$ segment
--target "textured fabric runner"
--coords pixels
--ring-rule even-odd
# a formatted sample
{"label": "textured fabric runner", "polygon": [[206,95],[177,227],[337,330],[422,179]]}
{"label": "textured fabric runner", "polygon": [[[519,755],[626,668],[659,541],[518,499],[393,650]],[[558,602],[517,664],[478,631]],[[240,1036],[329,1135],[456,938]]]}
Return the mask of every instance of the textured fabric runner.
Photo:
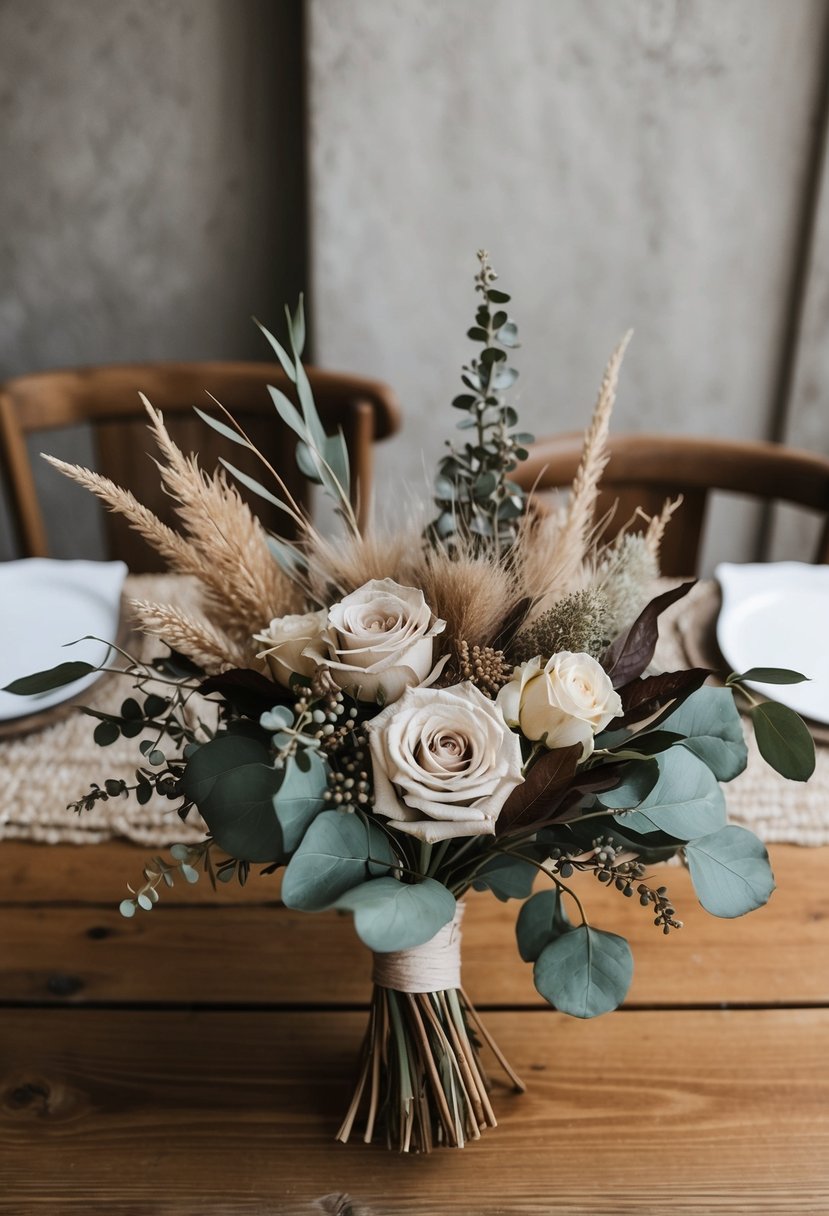
{"label": "textured fabric runner", "polygon": [[[202,838],[205,828],[194,811],[183,824],[168,801],[156,797],[142,808],[131,798],[113,798],[77,815],[65,809],[68,803],[81,797],[92,784],[114,776],[134,783],[139,739],[121,739],[102,750],[93,741],[94,722],[87,716],[74,711],[42,729],[0,740],[0,837],[55,842],[94,843],[119,837],[155,847]],[[747,770],[725,788],[730,820],[748,825],[766,841],[819,845],[829,844],[829,752],[824,731],[820,731],[816,773],[808,784],[784,781],[759,759],[749,723],[745,722],[750,755]],[[665,671],[716,659],[712,638],[719,598],[716,583],[702,582],[661,618],[661,636],[654,667]],[[195,601],[193,584],[180,576],[143,575],[128,577],[124,596],[177,603],[185,607]],[[107,712],[116,712],[132,688],[124,677],[106,676],[83,695],[83,702]],[[124,648],[144,660],[164,651],[156,641],[133,633]]]}

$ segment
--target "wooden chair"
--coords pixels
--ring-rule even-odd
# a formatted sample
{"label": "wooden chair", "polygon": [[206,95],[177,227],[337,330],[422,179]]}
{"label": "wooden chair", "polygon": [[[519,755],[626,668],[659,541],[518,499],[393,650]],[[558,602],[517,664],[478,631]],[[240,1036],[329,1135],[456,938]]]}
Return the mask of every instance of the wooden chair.
{"label": "wooden chair", "polygon": [[[163,412],[171,435],[185,452],[196,451],[203,468],[213,469],[221,453],[239,468],[266,482],[261,466],[250,453],[217,435],[193,413],[193,405],[219,415],[205,391],[212,393],[237,419],[278,470],[298,502],[308,505],[309,487],[295,465],[296,438],[277,416],[266,386],[272,383],[295,400],[294,389],[277,363],[231,363],[209,362],[118,365],[51,371],[17,377],[0,386],[0,461],[10,489],[12,519],[25,556],[48,556],[47,535],[35,488],[25,437],[35,432],[90,423],[96,448],[95,468],[131,490],[166,522],[172,522],[171,504],[147,455],[153,448],[138,390]],[[330,433],[341,426],[351,458],[354,506],[362,523],[366,518],[371,482],[373,444],[399,429],[399,411],[395,395],[385,384],[359,377],[307,368],[324,427]],[[105,523],[109,552],[125,560],[134,571],[158,570],[160,560],[120,517],[106,512]],[[287,518],[260,498],[248,498],[264,525],[285,535]]]}
{"label": "wooden chair", "polygon": [[[717,490],[752,496],[768,502],[783,501],[824,514],[824,523],[814,562],[829,563],[829,458],[771,443],[648,434],[612,436],[609,442],[610,459],[602,480],[597,519],[618,503],[607,533],[609,539],[630,519],[638,505],[649,514],[658,513],[666,498],[683,494],[683,502],[674,516],[664,538],[661,564],[664,575],[675,576],[697,573],[701,542],[710,492]],[[580,460],[583,438],[581,432],[543,439],[531,446],[529,458],[513,475],[524,488],[542,491],[571,484]]]}

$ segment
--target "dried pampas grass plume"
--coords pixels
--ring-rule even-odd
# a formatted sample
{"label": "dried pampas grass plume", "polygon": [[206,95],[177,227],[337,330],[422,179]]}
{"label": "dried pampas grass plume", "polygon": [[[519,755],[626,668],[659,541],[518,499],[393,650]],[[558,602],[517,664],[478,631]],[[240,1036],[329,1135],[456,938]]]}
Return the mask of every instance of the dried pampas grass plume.
{"label": "dried pampas grass plume", "polygon": [[607,440],[621,365],[633,331],[628,331],[611,355],[601,383],[591,422],[586,433],[581,459],[566,507],[546,516],[530,518],[519,534],[518,553],[523,591],[535,601],[530,619],[537,619],[552,607],[561,597],[578,588],[583,567],[596,536],[595,514],[599,484],[608,461]]}
{"label": "dried pampas grass plume", "polygon": [[274,560],[268,548],[266,532],[222,471],[209,475],[200,469],[194,457],[185,457],[165,428],[162,415],[143,397],[151,428],[166,463],[157,462],[164,486],[176,503],[176,511],[187,532],[187,539],[203,559],[198,576],[205,585],[207,610],[211,619],[236,638],[248,638],[275,617],[301,608],[301,594],[293,582]]}
{"label": "dried pampas grass plume", "polygon": [[194,661],[210,675],[232,668],[249,665],[251,656],[207,619],[181,610],[173,606],[146,601],[132,600],[130,604],[136,621],[145,632],[159,637],[169,646]]}
{"label": "dried pampas grass plume", "polygon": [[104,476],[79,465],[73,465],[48,454],[43,454],[43,458],[61,473],[93,493],[113,512],[124,516],[132,528],[140,534],[170,566],[182,573],[195,573],[195,556],[185,540],[136,499],[134,495]]}

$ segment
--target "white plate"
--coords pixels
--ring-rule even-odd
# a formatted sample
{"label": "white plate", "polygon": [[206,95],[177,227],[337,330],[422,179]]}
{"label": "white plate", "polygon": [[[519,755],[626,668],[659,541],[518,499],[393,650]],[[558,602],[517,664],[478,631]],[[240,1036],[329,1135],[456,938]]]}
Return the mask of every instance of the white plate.
{"label": "white plate", "polygon": [[738,565],[723,563],[714,571],[722,589],[723,603],[717,624],[717,639],[723,655],[734,671],[741,672],[756,666],[790,668],[809,677],[809,682],[790,685],[750,684],[760,693],[818,722],[829,723],[829,566],[811,565],[795,562]]}
{"label": "white plate", "polygon": [[[105,659],[108,647],[100,642],[86,641],[70,647],[65,645],[88,635],[111,641],[116,640],[120,616],[120,596],[127,568],[123,562],[56,561],[45,559],[29,559],[0,564],[0,688],[20,677],[51,668],[63,662],[78,660],[99,664]],[[72,698],[100,678],[97,672],[69,685],[27,698],[0,691],[0,722],[39,712]]]}

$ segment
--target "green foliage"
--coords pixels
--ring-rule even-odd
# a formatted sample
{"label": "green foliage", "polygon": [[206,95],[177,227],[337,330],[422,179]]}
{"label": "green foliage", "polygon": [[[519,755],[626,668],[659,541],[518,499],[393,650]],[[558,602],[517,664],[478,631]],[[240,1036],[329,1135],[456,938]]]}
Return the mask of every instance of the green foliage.
{"label": "green foliage", "polygon": [[536,866],[529,861],[497,853],[478,871],[472,884],[475,890],[491,890],[500,901],[505,902],[510,899],[526,899],[530,894],[534,880],[538,871]]}
{"label": "green foliage", "polygon": [[15,680],[3,687],[2,691],[21,696],[29,696],[38,695],[62,687],[99,670],[98,667],[82,661],[68,661],[56,666]]}
{"label": "green foliage", "polygon": [[516,411],[506,403],[505,393],[516,381],[519,373],[508,364],[508,351],[518,346],[518,328],[502,307],[511,297],[491,286],[497,278],[482,250],[475,285],[481,299],[467,337],[483,346],[479,356],[463,367],[461,378],[465,391],[451,402],[464,415],[457,427],[474,435],[459,447],[448,441],[449,453],[441,459],[435,485],[435,501],[439,513],[426,532],[433,545],[451,545],[454,536],[472,542],[474,548],[502,553],[513,544],[525,505],[525,492],[507,476],[527,454],[525,445],[533,440],[532,435],[512,431],[518,420]]}
{"label": "green foliage", "polygon": [[569,921],[563,906],[561,890],[557,887],[551,890],[540,891],[533,895],[523,904],[516,922],[516,935],[520,956],[527,963],[536,961],[544,948],[566,932],[571,931],[573,927]]}
{"label": "green foliage", "polygon": [[769,701],[754,705],[749,711],[754,727],[755,737],[760,753],[769,765],[788,780],[806,781],[813,774],[815,766],[815,748],[812,736],[804,722],[793,710],[781,704]]}
{"label": "green foliage", "polygon": [[443,884],[429,877],[415,884],[405,884],[392,877],[378,877],[350,889],[338,898],[335,906],[353,911],[356,932],[366,946],[378,953],[410,949],[428,942],[455,914],[456,900]]}
{"label": "green foliage", "polygon": [[561,934],[543,948],[534,964],[534,983],[541,996],[560,1011],[581,1018],[589,1018],[614,1010],[624,1000],[631,982],[633,971],[633,958],[627,941],[619,936],[583,925]]}
{"label": "green foliage", "polygon": [[387,836],[381,829],[359,815],[334,811],[323,811],[314,819],[285,870],[282,886],[282,900],[288,907],[309,911],[322,910],[333,905],[347,891],[365,882],[368,878],[386,873],[394,866],[396,860]]}
{"label": "green foliage", "polygon": [[316,816],[325,806],[324,795],[328,785],[328,766],[318,752],[309,750],[290,757],[286,760],[282,781],[273,799],[273,803],[282,833],[284,851],[289,855],[297,848],[308,828]]}
{"label": "green foliage", "polygon": [[273,802],[282,781],[282,773],[271,766],[268,748],[259,740],[236,734],[222,734],[204,744],[191,757],[182,779],[183,792],[198,808],[212,835],[220,847],[235,857],[252,862],[271,862],[284,860],[285,854],[282,832]]}
{"label": "green foliage", "polygon": [[597,796],[598,803],[610,810],[628,810],[638,807],[647,796],[651,794],[659,779],[660,771],[655,757],[644,759],[631,760],[626,764],[621,781],[611,790],[600,792]]}
{"label": "green foliage", "polygon": [[786,685],[807,682],[809,678],[801,673],[789,669],[773,667],[754,667],[742,673],[731,673],[727,678],[726,684],[730,685],[742,683],[747,681],[760,683]]}
{"label": "green foliage", "polygon": [[688,840],[715,831],[725,823],[725,802],[723,793],[715,777],[707,765],[683,746],[679,746],[662,753],[654,759],[660,773],[652,790],[640,803],[635,811],[622,814],[621,825],[625,830],[645,834],[658,830],[665,832],[680,840]]}
{"label": "green foliage", "polygon": [[740,718],[731,690],[724,688],[702,687],[688,697],[682,705],[661,722],[662,728],[686,736],[681,745],[691,751],[705,763],[719,781],[729,782],[746,768],[747,752]]}
{"label": "green foliage", "polygon": [[713,915],[726,918],[737,917],[764,905],[768,900],[775,886],[766,848],[752,832],[736,825],[728,825],[714,833],[689,842],[685,847],[685,854],[695,890],[702,906]]}

